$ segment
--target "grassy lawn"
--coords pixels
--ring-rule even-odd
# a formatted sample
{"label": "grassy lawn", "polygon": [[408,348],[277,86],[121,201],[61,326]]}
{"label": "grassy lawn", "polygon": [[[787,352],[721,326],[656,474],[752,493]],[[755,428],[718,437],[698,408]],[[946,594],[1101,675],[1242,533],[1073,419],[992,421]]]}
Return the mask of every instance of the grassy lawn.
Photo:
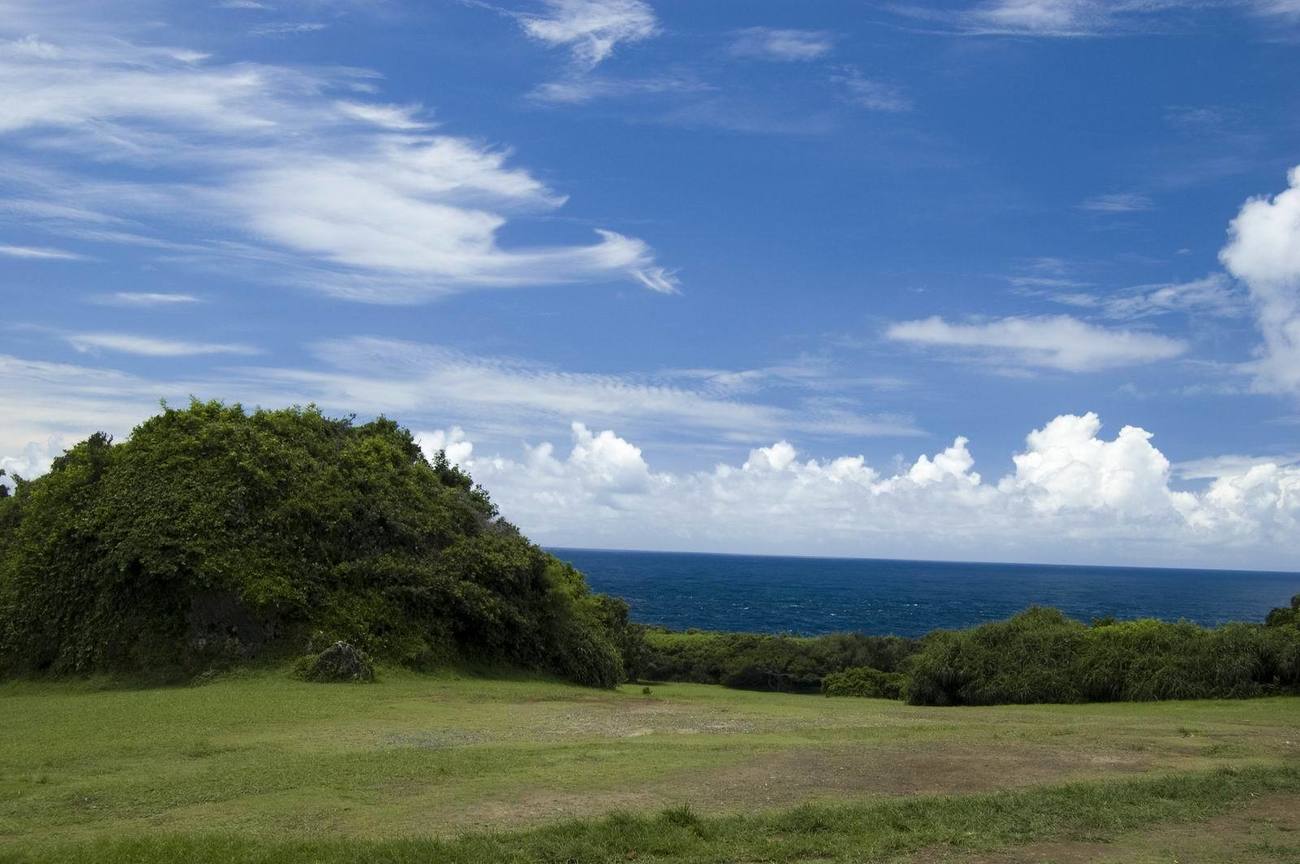
{"label": "grassy lawn", "polygon": [[[453,673],[434,677],[387,671],[377,685],[311,685],[267,671],[196,687],[132,690],[82,683],[0,684],[0,859],[136,861],[511,860],[623,860],[630,851],[643,860],[962,860],[1009,843],[1031,854],[1035,843],[1126,842],[1123,835],[1148,823],[1234,819],[1253,805],[1270,813],[1300,810],[1300,699],[946,709],[921,709],[892,702],[744,692],[703,685],[666,685],[601,692],[538,679],[486,680]],[[1288,825],[1281,825],[1276,842],[1285,853]]]}

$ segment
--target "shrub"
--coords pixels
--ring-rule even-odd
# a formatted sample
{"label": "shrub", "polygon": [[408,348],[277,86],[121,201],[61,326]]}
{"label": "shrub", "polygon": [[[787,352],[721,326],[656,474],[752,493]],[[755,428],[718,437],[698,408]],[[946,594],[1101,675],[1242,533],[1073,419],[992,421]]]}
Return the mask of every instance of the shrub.
{"label": "shrub", "polygon": [[854,667],[840,672],[828,674],[822,681],[822,692],[828,696],[848,696],[870,698],[897,699],[901,698],[904,676],[899,673],[888,673],[869,667]]}
{"label": "shrub", "polygon": [[335,643],[318,654],[304,658],[298,665],[297,673],[303,680],[321,683],[373,682],[375,676],[373,665],[365,654],[348,643],[340,641]]}

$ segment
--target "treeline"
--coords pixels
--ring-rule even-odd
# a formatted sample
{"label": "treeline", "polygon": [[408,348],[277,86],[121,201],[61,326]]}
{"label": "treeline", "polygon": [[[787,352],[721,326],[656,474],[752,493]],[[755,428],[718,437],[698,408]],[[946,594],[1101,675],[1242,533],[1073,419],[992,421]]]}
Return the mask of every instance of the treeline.
{"label": "treeline", "polygon": [[919,640],[845,633],[812,638],[690,631],[648,630],[642,671],[651,680],[715,683],[738,688],[901,699],[916,705],[975,705],[1252,697],[1266,694],[1300,693],[1300,598],[1298,594],[1287,608],[1273,610],[1265,624],[1237,623],[1211,628],[1153,620],[1078,622],[1051,608],[1032,608],[1007,620],[956,631],[936,631]]}

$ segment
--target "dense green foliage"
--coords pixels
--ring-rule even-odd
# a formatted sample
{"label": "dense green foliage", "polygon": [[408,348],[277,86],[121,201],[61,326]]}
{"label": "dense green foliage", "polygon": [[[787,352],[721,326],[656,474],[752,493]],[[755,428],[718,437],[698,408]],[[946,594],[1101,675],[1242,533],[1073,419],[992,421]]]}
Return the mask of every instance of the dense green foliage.
{"label": "dense green foliage", "polygon": [[897,699],[901,697],[906,676],[900,673],[889,673],[869,667],[854,667],[840,672],[830,673],[822,680],[822,692],[828,696],[849,696],[871,698]]}
{"label": "dense green foliage", "polygon": [[1274,627],[1285,627],[1300,628],[1300,594],[1292,596],[1289,607],[1281,607],[1272,609],[1266,618],[1266,625]]}
{"label": "dense green foliage", "polygon": [[246,412],[239,406],[195,402],[183,410],[169,409],[140,425],[122,445],[99,433],[72,448],[40,479],[18,482],[15,494],[0,500],[0,674],[81,674],[104,671],[176,677],[237,661],[320,650],[337,639],[351,642],[379,659],[419,666],[465,656],[547,670],[583,683],[606,686],[622,681],[626,615],[619,601],[595,598],[577,571],[536,547],[497,514],[486,493],[441,455],[430,465],[408,431],[383,418],[364,424],[326,417],[313,408]]}
{"label": "dense green foliage", "polygon": [[829,674],[857,667],[870,667],[887,672],[896,672],[904,659],[917,649],[915,640],[889,636],[884,637],[859,634],[835,634],[817,637],[799,637],[695,631],[677,632],[650,630],[646,634],[649,651],[643,674],[651,680],[722,684],[742,689],[816,693],[821,690],[823,678]]}
{"label": "dense green foliage", "polygon": [[1300,692],[1300,629],[1239,623],[1206,629],[1186,622],[1170,623],[1153,620],[1099,623],[1089,628],[1053,609],[1033,608],[1010,619],[961,631],[940,631],[927,636],[920,651],[907,662],[906,699],[914,705],[975,705],[1250,697],[1272,693]]}

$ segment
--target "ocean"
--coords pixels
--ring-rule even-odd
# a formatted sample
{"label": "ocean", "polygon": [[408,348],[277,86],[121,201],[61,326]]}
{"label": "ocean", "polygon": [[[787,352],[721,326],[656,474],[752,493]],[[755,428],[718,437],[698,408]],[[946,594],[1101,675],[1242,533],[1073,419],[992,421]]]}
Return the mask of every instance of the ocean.
{"label": "ocean", "polygon": [[583,571],[594,590],[625,598],[635,621],[667,627],[809,635],[842,631],[918,636],[936,628],[958,628],[1005,618],[1033,604],[1054,606],[1086,622],[1095,617],[1185,619],[1206,625],[1238,620],[1261,622],[1271,608],[1284,605],[1300,590],[1300,573],[945,562],[618,551],[563,548],[549,550]]}

